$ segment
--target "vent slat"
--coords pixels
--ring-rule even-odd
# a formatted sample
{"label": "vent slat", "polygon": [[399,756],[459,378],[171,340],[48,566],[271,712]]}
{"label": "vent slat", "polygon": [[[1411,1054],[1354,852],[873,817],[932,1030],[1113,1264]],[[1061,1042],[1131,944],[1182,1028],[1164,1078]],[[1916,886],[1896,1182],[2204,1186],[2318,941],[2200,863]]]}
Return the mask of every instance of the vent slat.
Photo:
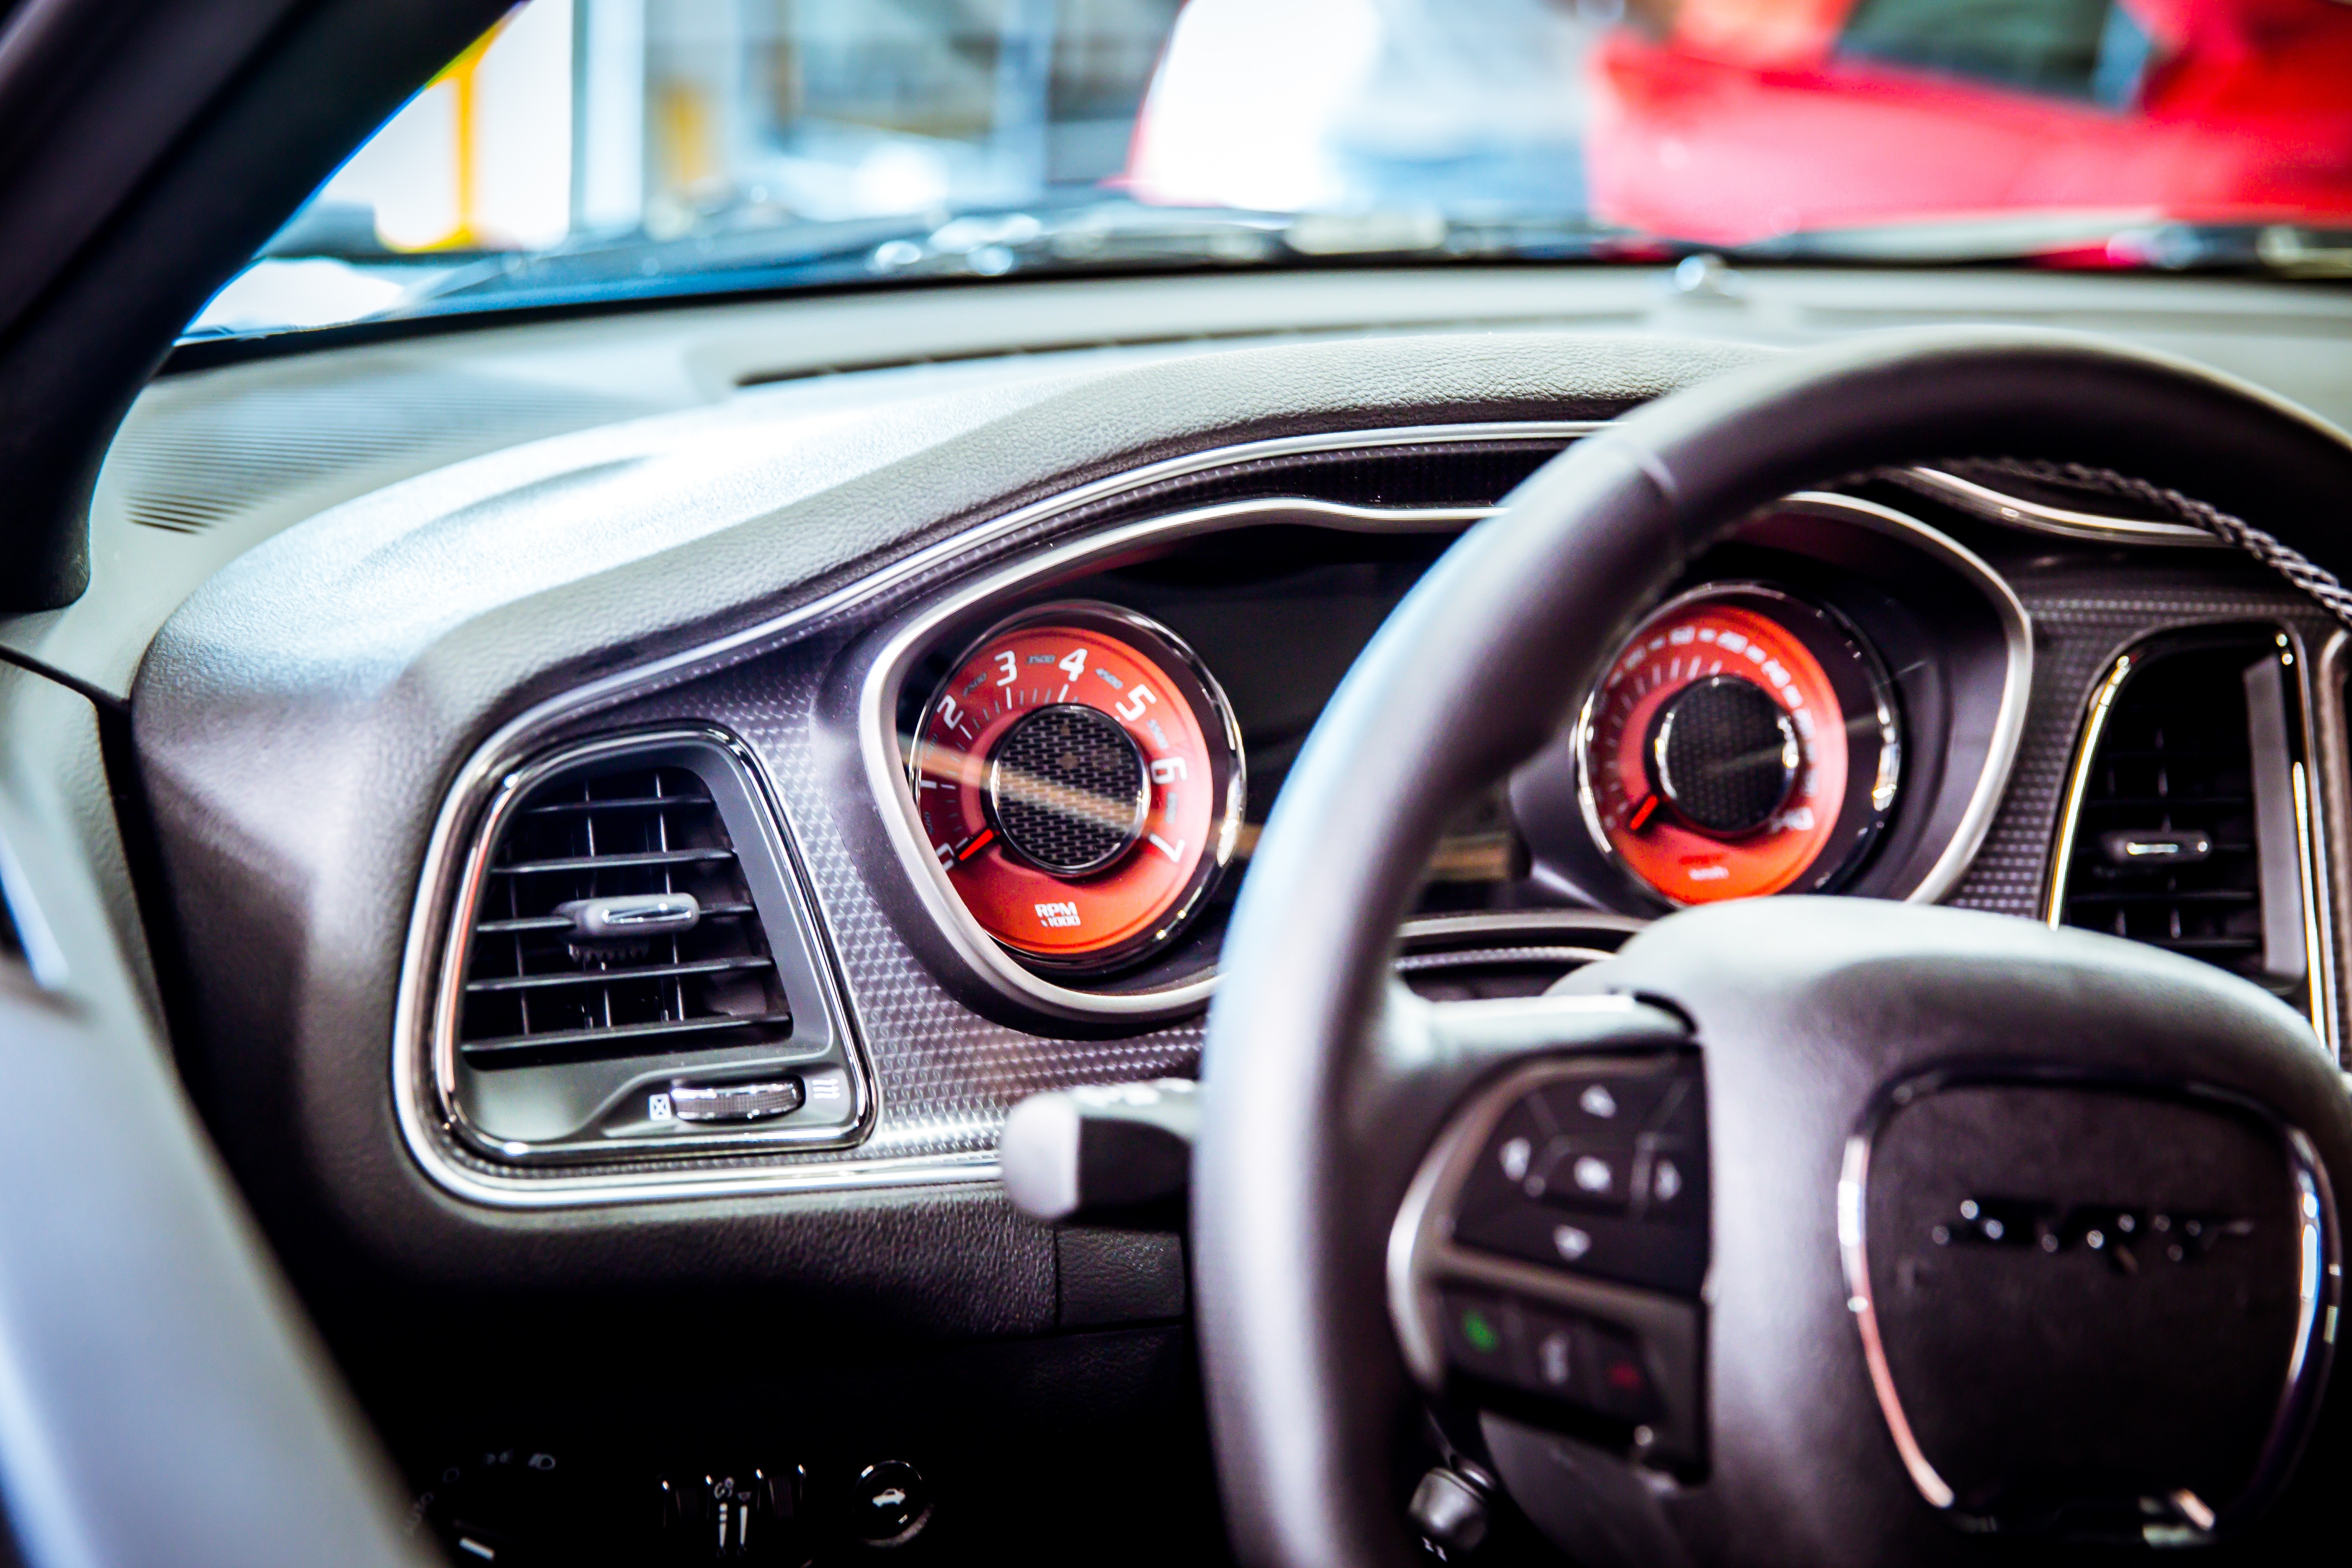
{"label": "vent slat", "polygon": [[485,993],[592,984],[613,984],[774,967],[772,960],[763,956],[714,959],[668,963],[584,970],[580,973],[499,977],[467,981],[465,988],[468,993]]}
{"label": "vent slat", "polygon": [[530,807],[520,815],[533,817],[555,816],[605,810],[634,810],[691,806],[707,807],[714,804],[709,796],[699,795],[654,795],[553,802]]}
{"label": "vent slat", "polygon": [[791,1021],[789,1011],[765,1014],[736,1016],[544,1032],[466,1042],[460,1046],[461,1054],[469,1058],[490,1058],[578,1047],[657,1040],[768,1026],[788,1025]]}
{"label": "vent slat", "polygon": [[681,865],[734,860],[732,848],[669,849],[610,855],[588,855],[490,866],[491,875],[514,876]]}

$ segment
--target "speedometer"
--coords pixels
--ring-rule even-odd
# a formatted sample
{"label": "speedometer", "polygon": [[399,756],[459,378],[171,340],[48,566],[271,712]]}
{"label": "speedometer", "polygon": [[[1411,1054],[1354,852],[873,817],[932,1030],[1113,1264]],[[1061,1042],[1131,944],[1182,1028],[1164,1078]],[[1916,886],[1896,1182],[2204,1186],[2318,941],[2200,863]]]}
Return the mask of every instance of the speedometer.
{"label": "speedometer", "polygon": [[1091,973],[1109,971],[1164,949],[1198,911],[1235,849],[1245,790],[1239,726],[1215,681],[1174,633],[1147,617],[1106,603],[1045,605],[992,626],[960,657],[924,706],[908,758],[909,779],[930,850],[970,912],[996,941],[1039,968]]}
{"label": "speedometer", "polygon": [[1638,885],[1676,905],[1791,890],[1827,890],[1858,866],[1893,808],[1899,781],[1902,742],[1890,688],[1875,656],[1839,616],[1762,584],[1718,584],[1681,596],[1648,617],[1614,658],[1584,706],[1577,731],[1580,806],[1594,840]]}

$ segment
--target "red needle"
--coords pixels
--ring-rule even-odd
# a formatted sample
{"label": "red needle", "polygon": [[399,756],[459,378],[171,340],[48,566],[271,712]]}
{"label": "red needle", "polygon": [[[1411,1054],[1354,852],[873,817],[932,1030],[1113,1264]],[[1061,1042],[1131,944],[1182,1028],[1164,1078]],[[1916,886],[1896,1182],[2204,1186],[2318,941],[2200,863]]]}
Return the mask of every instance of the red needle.
{"label": "red needle", "polygon": [[969,859],[987,845],[994,837],[993,828],[983,828],[955,855],[956,861],[960,864]]}
{"label": "red needle", "polygon": [[1655,814],[1660,803],[1658,795],[1653,793],[1645,795],[1636,805],[1627,818],[1626,828],[1629,832],[1639,833]]}

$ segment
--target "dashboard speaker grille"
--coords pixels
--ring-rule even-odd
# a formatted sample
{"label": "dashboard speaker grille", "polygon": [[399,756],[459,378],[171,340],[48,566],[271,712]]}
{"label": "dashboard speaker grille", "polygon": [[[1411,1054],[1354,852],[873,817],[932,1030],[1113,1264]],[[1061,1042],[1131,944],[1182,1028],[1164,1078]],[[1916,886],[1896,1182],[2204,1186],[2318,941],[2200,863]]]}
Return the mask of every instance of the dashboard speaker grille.
{"label": "dashboard speaker grille", "polygon": [[[541,784],[515,808],[499,838],[473,921],[457,1048],[472,1066],[579,1059],[701,1037],[782,1037],[793,1019],[734,847],[703,781],[681,766],[656,766],[590,773],[566,772]],[[660,911],[666,895],[673,910],[693,910],[690,925],[654,919],[643,929],[584,929],[581,912],[589,905]]]}
{"label": "dashboard speaker grille", "polygon": [[2147,942],[2218,965],[2284,993],[2305,978],[2298,816],[2294,793],[2298,731],[2276,632],[2268,627],[2236,627],[2185,636],[2138,652],[2120,671],[2092,753],[2079,776],[2073,840],[2058,903],[2063,923]]}

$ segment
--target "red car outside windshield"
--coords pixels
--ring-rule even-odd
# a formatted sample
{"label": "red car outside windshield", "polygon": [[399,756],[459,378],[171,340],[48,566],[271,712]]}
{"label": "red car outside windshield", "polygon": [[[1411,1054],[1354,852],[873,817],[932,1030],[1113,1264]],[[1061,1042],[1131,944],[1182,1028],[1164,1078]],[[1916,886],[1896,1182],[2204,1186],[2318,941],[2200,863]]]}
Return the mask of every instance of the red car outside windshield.
{"label": "red car outside windshield", "polygon": [[2040,209],[2134,211],[2184,220],[2340,222],[2352,216],[2352,9],[2333,0],[2042,0],[2028,6],[1991,0],[1684,0],[1661,29],[1629,25],[1611,31],[1586,58],[1592,108],[1586,149],[1592,216],[1652,232],[1736,244],[1795,231]]}

